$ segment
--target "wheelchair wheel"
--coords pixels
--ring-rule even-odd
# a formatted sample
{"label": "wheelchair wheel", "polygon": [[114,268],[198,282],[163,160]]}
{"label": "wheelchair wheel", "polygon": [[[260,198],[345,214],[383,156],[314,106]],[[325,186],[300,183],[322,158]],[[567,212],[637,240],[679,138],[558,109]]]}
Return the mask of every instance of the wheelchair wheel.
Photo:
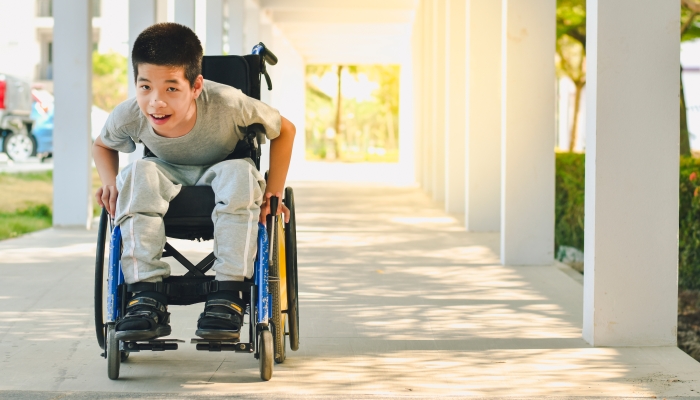
{"label": "wheelchair wheel", "polygon": [[261,379],[268,382],[272,376],[274,362],[273,357],[274,353],[273,348],[273,338],[271,332],[268,330],[264,330],[260,332],[259,341],[259,366]]}
{"label": "wheelchair wheel", "polygon": [[286,357],[286,346],[285,325],[286,315],[282,311],[282,293],[280,267],[280,250],[279,241],[281,240],[278,235],[280,230],[278,224],[270,228],[274,230],[274,242],[270,243],[273,260],[270,266],[269,275],[280,279],[269,281],[269,289],[272,296],[272,306],[271,321],[273,325],[272,331],[274,342],[274,360],[278,363],[283,363]]}
{"label": "wheelchair wheel", "polygon": [[286,187],[285,192],[284,203],[290,211],[289,223],[285,223],[285,240],[286,262],[287,298],[287,322],[289,331],[290,347],[293,351],[297,351],[299,347],[299,322],[298,289],[297,256],[296,230],[295,207],[293,191],[292,187]]}
{"label": "wheelchair wheel", "polygon": [[107,330],[106,345],[106,349],[108,365],[108,375],[109,379],[114,380],[118,379],[119,375],[120,365],[122,355],[119,349],[119,342],[116,338],[116,332],[114,324],[110,324]]}
{"label": "wheelchair wheel", "polygon": [[108,221],[109,217],[107,211],[103,208],[101,214],[98,229],[97,247],[96,254],[95,269],[94,292],[94,318],[97,341],[101,349],[105,349],[104,318],[104,292],[103,288],[106,284],[105,269],[105,249],[110,236],[108,230]]}

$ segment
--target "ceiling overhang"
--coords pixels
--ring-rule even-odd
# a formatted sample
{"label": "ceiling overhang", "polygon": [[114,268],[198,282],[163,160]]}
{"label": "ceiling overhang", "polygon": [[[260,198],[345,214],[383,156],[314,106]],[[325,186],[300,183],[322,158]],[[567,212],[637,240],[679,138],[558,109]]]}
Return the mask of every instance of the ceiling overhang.
{"label": "ceiling overhang", "polygon": [[342,64],[401,63],[405,58],[410,40],[411,27],[416,6],[416,0],[260,0],[260,6],[309,64],[321,63],[326,64]]}

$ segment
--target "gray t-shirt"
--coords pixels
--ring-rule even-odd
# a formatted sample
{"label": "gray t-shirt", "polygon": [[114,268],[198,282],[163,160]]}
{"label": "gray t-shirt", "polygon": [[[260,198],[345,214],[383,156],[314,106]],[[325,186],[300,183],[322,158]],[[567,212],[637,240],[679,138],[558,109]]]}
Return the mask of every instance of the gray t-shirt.
{"label": "gray t-shirt", "polygon": [[234,149],[239,140],[243,139],[245,127],[255,124],[261,124],[264,129],[266,137],[271,140],[279,136],[281,127],[281,117],[277,110],[262,102],[247,96],[238,89],[211,81],[204,80],[203,90],[196,100],[197,114],[195,125],[190,132],[183,136],[175,138],[167,138],[156,134],[145,116],[139,108],[135,98],[128,99],[117,106],[109,116],[101,133],[101,139],[106,146],[119,151],[129,153],[135,151],[135,143],[142,143],[159,158],[169,163],[183,165],[213,165],[225,159]]}

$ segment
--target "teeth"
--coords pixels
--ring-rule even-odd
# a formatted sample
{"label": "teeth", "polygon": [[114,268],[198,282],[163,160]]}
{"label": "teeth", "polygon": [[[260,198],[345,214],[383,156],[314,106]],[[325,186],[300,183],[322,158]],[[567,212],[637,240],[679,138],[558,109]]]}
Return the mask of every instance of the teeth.
{"label": "teeth", "polygon": [[155,118],[164,118],[165,116],[166,115],[158,114],[153,114],[151,115]]}

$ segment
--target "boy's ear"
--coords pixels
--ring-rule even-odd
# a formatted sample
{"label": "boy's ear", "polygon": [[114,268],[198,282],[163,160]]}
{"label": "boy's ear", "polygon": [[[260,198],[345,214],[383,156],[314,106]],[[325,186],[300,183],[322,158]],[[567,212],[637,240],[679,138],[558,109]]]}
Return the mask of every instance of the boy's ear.
{"label": "boy's ear", "polygon": [[203,89],[203,77],[201,74],[195,79],[193,87],[194,91],[193,93],[194,95],[195,100],[199,96]]}

